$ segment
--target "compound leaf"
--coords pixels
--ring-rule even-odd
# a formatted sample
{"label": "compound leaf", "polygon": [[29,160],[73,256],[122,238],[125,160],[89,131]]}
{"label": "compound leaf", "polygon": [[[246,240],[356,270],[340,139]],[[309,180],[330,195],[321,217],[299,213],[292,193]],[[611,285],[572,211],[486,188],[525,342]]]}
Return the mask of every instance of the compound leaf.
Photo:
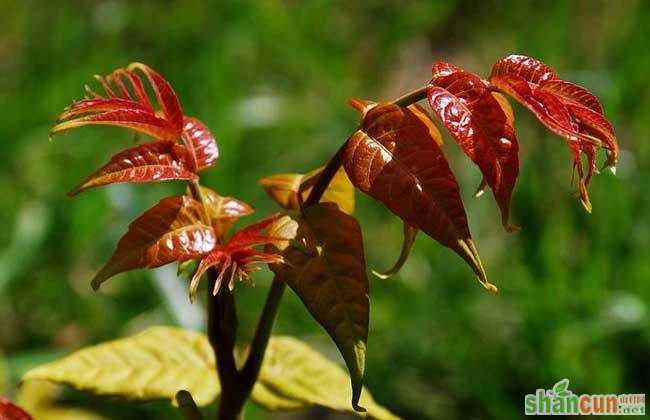
{"label": "compound leaf", "polygon": [[[180,138],[182,131],[182,111],[177,97],[168,82],[152,69],[142,63],[132,63],[127,69],[119,68],[106,77],[100,76],[94,76],[104,91],[103,96],[86,87],[88,96],[84,99],[73,103],[59,116],[57,124],[50,130],[50,136],[75,128],[88,125],[111,125],[131,129],[159,140],[175,141]],[[158,113],[149,99],[142,80],[136,70],[143,73],[148,80],[156,96],[158,105],[163,113]]]}
{"label": "compound leaf", "polygon": [[[580,177],[579,188],[580,197],[584,208],[591,213],[591,205],[587,189],[593,175],[596,171],[595,156],[598,148],[605,147],[607,155],[605,166],[615,167],[618,157],[618,143],[613,129],[603,112],[603,107],[595,96],[583,87],[560,79],[552,69],[538,60],[520,55],[511,55],[500,60],[494,65],[490,78],[491,86],[511,96],[534,113],[538,120],[554,133],[564,137],[574,158],[574,166],[578,171]],[[583,168],[582,154],[587,155],[587,169]]]}

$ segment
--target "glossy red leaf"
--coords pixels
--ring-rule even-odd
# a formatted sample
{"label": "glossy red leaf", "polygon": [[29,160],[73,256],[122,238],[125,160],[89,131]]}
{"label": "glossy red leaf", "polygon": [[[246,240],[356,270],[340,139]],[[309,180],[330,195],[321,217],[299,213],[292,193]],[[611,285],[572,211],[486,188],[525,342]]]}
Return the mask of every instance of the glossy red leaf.
{"label": "glossy red leaf", "polygon": [[193,153],[197,168],[199,170],[205,169],[213,165],[219,157],[219,150],[215,138],[207,127],[198,119],[191,117],[184,117],[183,135],[184,142]]}
{"label": "glossy red leaf", "polygon": [[413,111],[391,104],[383,104],[374,107],[368,111],[362,121],[360,129],[348,139],[343,156],[343,164],[349,178],[357,188],[383,203],[394,213],[410,225],[421,230],[444,245],[452,249],[468,262],[486,289],[496,292],[496,287],[488,282],[477,251],[471,237],[464,208],[455,178],[440,147],[432,137],[428,127]]}
{"label": "glossy red leaf", "polygon": [[0,395],[0,420],[32,420],[32,417],[24,410],[3,397]]}
{"label": "glossy red leaf", "polygon": [[136,70],[141,71],[149,80],[165,118],[170,124],[176,132],[181,132],[183,125],[183,115],[179,101],[173,89],[167,80],[166,80],[158,73],[147,65],[140,63],[133,63],[128,66],[128,71],[134,72]]}
{"label": "glossy red leaf", "polygon": [[531,84],[536,85],[546,80],[556,79],[557,75],[551,68],[540,61],[530,57],[521,55],[510,55],[498,61],[493,67],[491,77],[510,76],[515,76]]}
{"label": "glossy red leaf", "polygon": [[[87,92],[90,96],[83,100],[75,102],[71,105],[60,115],[57,123],[50,131],[50,136],[75,128],[88,125],[111,125],[131,129],[159,140],[167,140],[174,141],[180,138],[183,128],[183,117],[179,102],[171,86],[155,71],[143,64],[133,63],[126,69],[118,69],[106,77],[95,76],[104,91],[104,95],[99,94],[87,87]],[[142,79],[136,72],[141,72],[147,79],[155,94],[161,112],[157,112],[148,97]]]}
{"label": "glossy red leaf", "polygon": [[474,74],[460,69],[448,63],[440,62],[434,64],[432,71],[434,76],[427,88],[429,103],[434,113],[446,127],[451,135],[458,143],[466,154],[480,169],[486,182],[491,188],[501,211],[503,226],[510,231],[517,229],[509,223],[511,195],[518,175],[519,166],[518,155],[518,143],[511,120],[484,81]]}
{"label": "glossy red leaf", "polygon": [[130,224],[127,232],[120,240],[114,253],[108,262],[95,277],[92,282],[93,288],[97,289],[106,280],[119,273],[140,268],[155,268],[174,261],[180,262],[201,256],[211,251],[216,243],[216,237],[213,228],[202,223],[202,217],[204,209],[199,201],[186,196],[177,196],[165,198],[145,212]]}
{"label": "glossy red leaf", "polygon": [[274,264],[283,262],[282,256],[272,251],[261,251],[254,248],[270,244],[279,240],[264,233],[267,228],[281,216],[277,214],[245,227],[238,231],[223,245],[218,245],[209,253],[202,258],[192,278],[190,288],[190,300],[194,298],[200,281],[205,272],[212,267],[217,267],[218,273],[213,292],[216,296],[225,279],[230,290],[234,290],[235,280],[244,281],[250,281],[250,273],[259,269],[258,264]]}
{"label": "glossy red leaf", "polygon": [[92,174],[78,186],[67,194],[73,196],[87,189],[104,185],[129,182],[140,183],[174,180],[197,180],[197,175],[190,169],[188,151],[184,146],[175,143],[164,141],[157,141],[136,146],[125,150],[112,157],[107,164]]}
{"label": "glossy red leaf", "polygon": [[566,81],[555,79],[551,79],[540,84],[539,89],[553,94],[564,99],[568,102],[572,102],[586,107],[599,114],[604,115],[604,110],[598,99],[590,92],[581,86]]}
{"label": "glossy red leaf", "polygon": [[[607,150],[607,159],[605,166],[614,166],[618,158],[618,144],[613,128],[604,115],[602,106],[596,97],[583,87],[557,78],[556,73],[542,62],[529,57],[515,55],[504,58],[495,64],[489,81],[493,87],[511,96],[531,110],[542,123],[553,132],[565,138],[574,158],[574,164],[580,176],[579,191],[582,203],[587,211],[592,211],[587,189],[595,169],[595,155],[598,148],[603,147]],[[581,157],[584,153],[587,157],[587,165],[585,169]]]}

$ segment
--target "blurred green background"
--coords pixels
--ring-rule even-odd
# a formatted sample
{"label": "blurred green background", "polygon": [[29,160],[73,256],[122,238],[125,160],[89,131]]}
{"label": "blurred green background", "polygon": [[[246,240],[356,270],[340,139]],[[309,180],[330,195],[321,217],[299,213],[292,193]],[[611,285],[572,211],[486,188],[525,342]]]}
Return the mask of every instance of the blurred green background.
{"label": "blurred green background", "polygon": [[[481,200],[470,197],[481,176],[450,140],[444,145],[460,182],[472,231],[491,279],[501,288],[498,298],[482,291],[461,259],[421,234],[403,273],[389,281],[371,280],[371,328],[368,346],[367,383],[377,400],[401,416],[412,419],[487,418],[520,418],[524,395],[569,377],[571,390],[578,393],[650,392],[650,261],[650,184],[650,88],[650,2],[638,0],[602,1],[277,1],[237,2],[80,0],[76,1],[0,0],[0,140],[2,159],[0,174],[0,375],[0,394],[15,396],[17,380],[26,369],[80,347],[163,323],[202,329],[202,311],[186,301],[186,286],[168,269],[122,275],[110,281],[100,294],[92,292],[88,281],[107,258],[130,220],[160,198],[183,189],[182,185],[116,186],[90,191],[71,201],[64,193],[133,139],[130,133],[117,129],[85,128],[47,143],[47,131],[66,104],[83,96],[82,86],[96,73],[104,74],[133,61],[143,61],[161,72],[175,87],[186,113],[204,120],[217,136],[223,157],[204,177],[205,183],[224,195],[234,195],[254,205],[261,216],[276,209],[256,183],[259,177],[275,173],[310,170],[324,163],[356,125],[357,113],[345,105],[348,98],[391,99],[428,81],[432,61],[446,60],[486,76],[495,60],[512,52],[541,58],[566,79],[581,83],[597,94],[617,131],[622,151],[617,177],[608,172],[596,177],[591,187],[594,214],[584,214],[571,186],[571,158],[562,140],[546,132],[526,110],[515,105],[517,131],[521,146],[521,174],[514,195],[514,221],[524,226],[520,233],[508,234],[501,228],[497,208],[488,193]],[[401,223],[374,201],[357,195],[369,267],[386,268],[399,252]],[[58,398],[64,403],[88,408],[106,418],[180,418],[165,402],[135,406],[65,390]],[[284,298],[275,333],[298,335],[338,361],[336,349],[291,291]],[[237,286],[241,340],[250,338],[270,280],[268,272],[259,274],[256,287]],[[252,406],[246,418],[331,418],[323,411],[273,416]]]}

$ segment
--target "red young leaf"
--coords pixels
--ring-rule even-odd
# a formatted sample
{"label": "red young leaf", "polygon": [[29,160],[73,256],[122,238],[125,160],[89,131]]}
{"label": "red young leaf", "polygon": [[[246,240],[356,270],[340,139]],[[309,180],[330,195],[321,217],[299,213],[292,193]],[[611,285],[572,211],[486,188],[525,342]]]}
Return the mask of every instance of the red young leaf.
{"label": "red young leaf", "polygon": [[32,417],[25,411],[23,409],[12,403],[8,400],[1,396],[0,397],[0,420],[32,420]]}
{"label": "red young leaf", "polygon": [[[150,136],[156,139],[174,141],[180,138],[183,128],[183,116],[177,97],[168,82],[152,69],[143,64],[133,63],[126,69],[118,69],[106,77],[96,76],[97,80],[103,88],[105,96],[100,95],[87,87],[87,92],[92,97],[72,103],[60,116],[58,122],[50,131],[50,136],[70,129],[87,125],[112,125],[132,129]],[[156,112],[148,97],[142,81],[136,70],[141,71],[147,78],[151,85],[161,109],[161,114]]]}
{"label": "red young leaf", "polygon": [[128,66],[128,71],[134,72],[136,70],[140,70],[148,79],[155,93],[157,100],[160,105],[165,118],[177,133],[181,131],[183,126],[183,115],[179,101],[174,91],[168,81],[155,71],[146,65],[141,63],[133,63]]}
{"label": "red young leaf", "polygon": [[510,55],[498,61],[493,67],[491,77],[496,77],[509,75],[516,76],[529,83],[536,85],[546,80],[556,79],[557,75],[552,69],[540,61],[533,58],[521,55]]}
{"label": "red young leaf", "polygon": [[166,197],[145,212],[130,224],[127,232],[120,240],[114,253],[108,262],[95,277],[92,282],[93,288],[98,289],[103,282],[116,274],[139,268],[155,268],[174,261],[183,261],[201,256],[211,251],[217,242],[213,228],[202,223],[201,218],[204,210],[200,202],[186,196]]}
{"label": "red young leaf", "polygon": [[[125,69],[117,69],[106,77],[94,76],[104,91],[104,97],[86,86],[87,93],[91,96],[72,104],[59,116],[58,123],[50,130],[50,136],[75,128],[88,125],[112,125],[130,129],[149,136],[155,139],[175,142],[181,139],[190,152],[186,168],[194,172],[210,167],[215,163],[219,155],[218,147],[214,137],[206,126],[196,118],[183,115],[179,101],[170,84],[159,74],[144,64],[132,63]],[[151,103],[141,77],[138,73],[144,74],[155,95],[158,111]]]}
{"label": "red young leaf", "polygon": [[427,88],[427,92],[431,108],[471,160],[479,167],[487,184],[491,187],[495,198],[501,210],[503,227],[511,231],[517,229],[509,223],[510,204],[512,192],[519,171],[518,152],[518,143],[511,121],[499,102],[492,94],[485,82],[472,73],[462,70],[448,63],[438,62],[433,65],[432,71],[434,76]]}
{"label": "red young leaf", "polygon": [[221,238],[238,219],[242,217],[253,213],[254,209],[246,203],[232,197],[225,197],[221,196],[211,189],[204,187],[200,187],[206,209],[213,228],[214,228],[217,238]]}
{"label": "red young leaf", "polygon": [[410,225],[421,230],[444,245],[452,249],[468,262],[486,289],[496,292],[496,287],[488,282],[477,251],[471,237],[457,183],[439,146],[432,137],[428,127],[413,111],[391,104],[383,104],[374,107],[368,111],[362,121],[360,129],[349,138],[343,157],[343,165],[351,181],[357,188],[383,203],[394,213]]}
{"label": "red young leaf", "polygon": [[586,107],[599,114],[604,115],[604,110],[598,99],[586,89],[578,85],[558,79],[552,79],[545,82],[539,86],[540,90],[555,94],[555,95],[563,98],[568,102],[573,102]]}
{"label": "red young leaf", "polygon": [[89,188],[111,184],[129,182],[140,183],[173,180],[194,180],[198,178],[194,172],[188,169],[188,150],[183,146],[175,143],[164,141],[157,141],[136,146],[125,150],[112,157],[109,162],[68,193],[73,196]]}
{"label": "red young leaf", "polygon": [[283,262],[282,256],[274,252],[258,251],[255,247],[275,243],[279,238],[274,238],[262,233],[266,229],[282,215],[277,214],[247,226],[236,232],[224,245],[218,245],[208,254],[201,259],[191,281],[190,290],[190,299],[193,300],[201,278],[208,269],[214,266],[218,266],[218,274],[213,291],[214,296],[218,293],[227,272],[229,271],[228,286],[231,291],[234,287],[236,279],[243,281],[249,281],[251,272],[259,269],[258,264],[274,264]]}
{"label": "red young leaf", "polygon": [[[580,176],[579,190],[582,203],[587,211],[592,211],[587,190],[591,177],[596,170],[595,163],[595,155],[598,147],[605,147],[607,151],[607,159],[605,166],[615,166],[618,158],[618,149],[617,140],[612,127],[604,115],[602,106],[596,97],[583,87],[558,79],[554,71],[539,61],[529,57],[514,55],[505,58],[496,63],[492,70],[490,82],[493,87],[511,96],[531,110],[542,123],[553,132],[565,138],[574,157],[574,164]],[[584,153],[587,157],[586,172],[580,156]]]}
{"label": "red young leaf", "polygon": [[193,117],[184,117],[183,140],[193,152],[195,162],[198,170],[202,170],[211,166],[215,163],[219,156],[219,150],[215,138],[206,126],[199,120]]}

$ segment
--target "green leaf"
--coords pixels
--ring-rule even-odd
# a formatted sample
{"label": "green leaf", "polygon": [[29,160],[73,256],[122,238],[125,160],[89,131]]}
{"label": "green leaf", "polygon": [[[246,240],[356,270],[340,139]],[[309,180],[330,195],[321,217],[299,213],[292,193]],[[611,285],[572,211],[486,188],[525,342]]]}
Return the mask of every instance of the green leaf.
{"label": "green leaf", "polygon": [[[322,325],[337,345],[349,369],[352,382],[353,394],[352,403],[355,408],[362,410],[358,405],[364,374],[369,312],[368,284],[361,232],[359,225],[355,218],[342,212],[335,203],[320,203],[304,210],[302,215],[296,217],[297,228],[281,218],[279,222],[283,226],[282,230],[295,233],[294,238],[288,238],[290,245],[283,252],[286,263],[272,266],[273,270],[281,281],[285,281],[300,298],[314,318]],[[274,237],[275,229],[271,228],[268,233]]]}
{"label": "green leaf", "polygon": [[[271,337],[256,389],[259,385],[263,385],[275,396],[291,401],[302,401],[306,406],[315,405],[323,406],[338,411],[344,411],[353,412],[349,402],[352,395],[347,385],[349,378],[343,369],[317,352],[305,343],[295,338],[286,336]],[[361,394],[360,403],[366,408],[368,416],[381,420],[398,418],[387,410],[376,403],[368,391],[364,387]],[[266,405],[259,395],[253,394],[254,400],[262,405]]]}
{"label": "green leaf", "polygon": [[142,400],[169,399],[173,401],[177,390],[184,389],[190,391],[198,405],[205,405],[214,400],[220,392],[214,364],[214,357],[207,339],[199,333],[168,327],[154,327],[132,337],[111,341],[79,350],[64,358],[29,371],[23,377],[23,381],[41,379],[69,385],[75,388],[100,394],[117,395],[131,399]]}

